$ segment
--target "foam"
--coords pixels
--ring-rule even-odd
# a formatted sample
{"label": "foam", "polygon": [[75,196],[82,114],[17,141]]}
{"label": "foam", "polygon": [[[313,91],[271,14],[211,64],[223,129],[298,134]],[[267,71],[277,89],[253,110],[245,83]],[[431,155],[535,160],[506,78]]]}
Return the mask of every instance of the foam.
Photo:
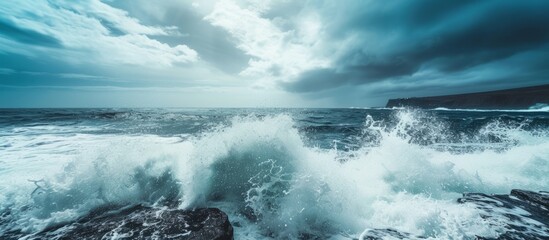
{"label": "foam", "polygon": [[[12,209],[12,222],[3,226],[10,228],[29,226],[22,231],[33,232],[55,223],[73,220],[96,207],[108,204],[144,203],[161,205],[177,200],[181,209],[202,206],[217,206],[229,214],[238,239],[254,239],[262,236],[295,238],[307,236],[334,237],[359,237],[366,229],[391,228],[421,236],[451,239],[477,236],[494,237],[502,231],[496,223],[488,224],[479,210],[469,205],[458,205],[454,199],[464,192],[504,193],[513,188],[540,190],[549,186],[549,136],[545,130],[530,131],[496,122],[489,123],[477,133],[477,138],[463,138],[461,144],[493,144],[477,140],[483,135],[494,134],[513,143],[501,149],[453,152],[434,147],[433,143],[444,144],[449,137],[444,122],[423,113],[404,110],[396,113],[397,123],[394,127],[368,116],[365,120],[362,147],[355,150],[322,149],[306,146],[304,137],[297,129],[291,115],[281,115],[234,117],[231,122],[185,139],[147,135],[99,135],[79,134],[68,136],[39,135],[40,139],[12,136],[8,139],[7,168],[3,170],[1,209]],[[32,162],[40,165],[33,167],[15,163],[26,162],[25,156],[40,156]],[[24,148],[34,141],[43,141],[47,144]],[[27,179],[40,180],[38,189]]]}

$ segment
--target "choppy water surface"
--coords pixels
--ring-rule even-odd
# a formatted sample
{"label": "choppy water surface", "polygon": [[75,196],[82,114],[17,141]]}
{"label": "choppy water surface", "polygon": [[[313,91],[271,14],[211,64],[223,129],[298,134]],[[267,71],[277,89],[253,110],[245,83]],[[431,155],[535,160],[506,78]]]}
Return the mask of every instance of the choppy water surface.
{"label": "choppy water surface", "polygon": [[227,213],[235,229],[236,239],[289,238],[358,238],[370,229],[393,229],[422,237],[453,239],[481,237],[496,237],[504,231],[505,218],[482,218],[483,211],[470,204],[459,204],[455,201],[463,192],[508,193],[512,188],[549,191],[549,111],[456,111],[444,109],[422,111],[401,109],[38,109],[16,110],[0,109],[0,234],[16,231],[31,234],[52,225],[77,219],[95,208],[111,204],[128,204],[143,203],[157,206],[176,205],[181,208],[218,207]]}

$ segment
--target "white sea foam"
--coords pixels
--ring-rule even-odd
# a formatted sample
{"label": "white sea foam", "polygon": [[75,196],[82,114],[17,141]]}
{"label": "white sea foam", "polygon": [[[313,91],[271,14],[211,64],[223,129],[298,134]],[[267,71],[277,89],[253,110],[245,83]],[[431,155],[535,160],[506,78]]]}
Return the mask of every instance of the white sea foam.
{"label": "white sea foam", "polygon": [[431,110],[444,111],[460,111],[481,112],[549,112],[549,107],[545,104],[539,104],[531,107],[527,109],[452,109],[441,107],[435,108]]}
{"label": "white sea foam", "polygon": [[[414,112],[402,111],[398,114],[399,122],[392,128],[370,117],[365,120],[364,132],[376,137],[366,139],[358,150],[347,152],[305,146],[303,138],[288,115],[236,117],[231,122],[185,140],[148,135],[136,136],[75,134],[66,136],[52,135],[25,136],[13,135],[4,140],[7,146],[0,157],[3,161],[0,200],[2,210],[10,209],[13,221],[1,230],[26,226],[25,231],[37,231],[49,225],[74,219],[101,205],[144,202],[154,204],[179,198],[181,208],[201,206],[216,206],[227,212],[234,226],[237,239],[278,238],[296,238],[311,235],[329,238],[358,237],[367,229],[391,228],[417,235],[433,238],[455,239],[478,236],[494,237],[503,231],[501,224],[486,222],[494,220],[482,218],[479,210],[469,205],[455,203],[455,199],[464,192],[508,193],[512,187],[546,191],[549,184],[549,135],[545,132],[532,132],[494,122],[481,129],[477,134],[495,134],[514,143],[505,149],[457,152],[444,151],[429,144],[417,144],[413,131],[429,131],[427,135],[441,139],[445,138],[444,124],[437,124],[437,119],[427,123]],[[39,180],[33,184],[30,180]]]}

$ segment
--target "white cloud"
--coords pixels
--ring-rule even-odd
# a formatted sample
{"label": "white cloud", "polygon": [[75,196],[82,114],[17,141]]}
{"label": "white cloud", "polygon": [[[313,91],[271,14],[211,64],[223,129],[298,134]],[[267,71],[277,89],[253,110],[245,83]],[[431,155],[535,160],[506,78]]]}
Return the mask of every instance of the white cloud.
{"label": "white cloud", "polygon": [[252,57],[247,68],[241,72],[241,75],[259,78],[262,85],[271,84],[275,81],[289,81],[304,71],[316,68],[327,67],[330,63],[329,59],[319,54],[319,35],[322,29],[318,18],[313,15],[301,16],[304,24],[290,24],[298,26],[285,31],[279,26],[286,24],[288,20],[279,18],[275,19],[263,18],[262,14],[266,13],[272,5],[271,1],[264,2],[260,1],[245,1],[246,9],[232,1],[221,0],[214,6],[213,11],[204,18],[213,25],[225,29],[237,42],[237,47]]}
{"label": "white cloud", "polygon": [[3,50],[12,49],[14,53],[23,53],[15,49],[33,47],[33,56],[38,52],[43,52],[53,54],[70,62],[81,63],[126,64],[154,67],[162,67],[171,66],[178,63],[190,63],[198,60],[197,52],[185,45],[171,46],[149,37],[156,35],[170,35],[179,34],[176,27],[169,26],[165,27],[149,26],[144,25],[136,19],[129,16],[127,12],[110,6],[98,0],[76,1],[9,1],[0,6],[0,13],[4,18],[13,23],[19,28],[44,34],[59,40],[65,49],[61,50],[19,43],[15,41],[3,41]]}

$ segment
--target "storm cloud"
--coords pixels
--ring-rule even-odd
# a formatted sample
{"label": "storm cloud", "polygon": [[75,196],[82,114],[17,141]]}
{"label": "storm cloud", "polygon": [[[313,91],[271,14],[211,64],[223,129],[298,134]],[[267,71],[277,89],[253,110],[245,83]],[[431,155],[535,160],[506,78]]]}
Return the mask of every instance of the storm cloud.
{"label": "storm cloud", "polygon": [[[189,1],[170,0],[156,1],[89,0],[79,1],[9,0],[0,2],[0,91],[7,93],[0,97],[2,107],[18,100],[8,96],[30,97],[52,90],[69,99],[81,92],[92,100],[97,89],[116,89],[117,92],[100,94],[106,103],[111,99],[132,107],[141,100],[132,95],[124,95],[124,91],[135,93],[136,88],[145,95],[150,88],[150,98],[160,99],[164,88],[172,101],[158,105],[175,106],[252,106],[256,102],[262,102],[263,106],[313,106],[317,107],[382,106],[388,98],[437,95],[518,87],[549,83],[549,0],[449,0],[386,1],[366,0],[312,0],[300,1],[278,0],[219,0]],[[181,89],[180,101],[173,101],[178,95],[169,89]],[[233,97],[239,94],[255,96],[251,98]],[[43,94],[44,98],[56,96]]]}
{"label": "storm cloud", "polygon": [[[352,44],[341,45],[343,53],[333,60],[330,68],[313,69],[302,73],[293,81],[283,84],[286,89],[297,92],[312,92],[330,89],[349,84],[358,85],[384,81],[406,81],[416,74],[423,72],[434,72],[441,75],[441,85],[445,81],[444,76],[450,74],[464,74],[468,71],[477,72],[500,68],[521,68],[527,71],[538,71],[541,75],[524,78],[508,78],[508,83],[531,84],[549,82],[549,76],[545,70],[549,68],[549,62],[538,61],[549,55],[547,46],[549,42],[549,1],[446,1],[422,0],[420,1],[400,1],[390,3],[385,1],[367,2],[337,9],[350,15],[342,21],[338,21],[327,25],[326,41],[341,42],[347,38],[353,38]],[[528,58],[518,64],[504,64],[505,61],[529,52],[538,52],[537,58]],[[495,76],[485,76],[487,84]],[[525,73],[520,71],[513,73],[518,77]],[[483,81],[479,79],[478,84],[482,85]]]}

